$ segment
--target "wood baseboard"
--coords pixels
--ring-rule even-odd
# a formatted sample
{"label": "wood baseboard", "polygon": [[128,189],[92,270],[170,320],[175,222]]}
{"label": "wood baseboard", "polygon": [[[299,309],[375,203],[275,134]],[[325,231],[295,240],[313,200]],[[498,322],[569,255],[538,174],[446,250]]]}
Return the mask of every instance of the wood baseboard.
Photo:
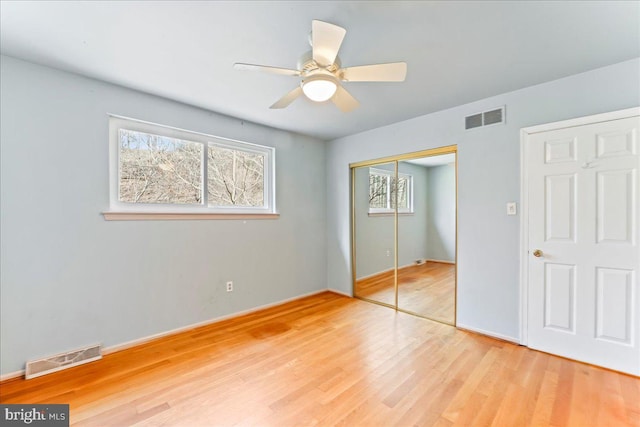
{"label": "wood baseboard", "polygon": [[329,292],[331,292],[341,296],[345,296],[351,298],[353,298],[353,295],[345,292],[330,288],[326,290]]}
{"label": "wood baseboard", "polygon": [[426,259],[425,262],[441,263],[450,264],[456,264],[456,262],[454,261],[442,260],[430,259]]}
{"label": "wood baseboard", "polygon": [[519,339],[505,335],[500,334],[473,327],[459,323],[457,323],[455,328],[469,332],[486,336],[508,342],[520,345]]}
{"label": "wood baseboard", "polygon": [[18,371],[12,372],[6,374],[0,375],[0,385],[6,382],[8,382],[17,379],[23,378],[25,374],[25,370],[23,369]]}

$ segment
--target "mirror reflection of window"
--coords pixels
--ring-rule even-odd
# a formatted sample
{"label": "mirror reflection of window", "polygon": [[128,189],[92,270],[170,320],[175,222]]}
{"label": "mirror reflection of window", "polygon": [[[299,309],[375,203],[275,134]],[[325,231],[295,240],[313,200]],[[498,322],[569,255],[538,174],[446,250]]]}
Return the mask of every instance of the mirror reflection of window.
{"label": "mirror reflection of window", "polygon": [[412,202],[413,196],[413,176],[409,174],[399,172],[396,180],[395,171],[384,170],[375,168],[369,168],[369,213],[395,213],[397,203],[399,213],[409,213],[413,211],[413,206]]}

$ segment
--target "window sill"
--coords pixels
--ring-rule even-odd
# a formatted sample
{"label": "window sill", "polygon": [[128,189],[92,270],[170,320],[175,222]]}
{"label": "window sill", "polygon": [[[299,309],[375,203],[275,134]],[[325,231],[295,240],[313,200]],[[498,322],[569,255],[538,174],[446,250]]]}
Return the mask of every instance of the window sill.
{"label": "window sill", "polygon": [[102,213],[106,221],[125,221],[148,220],[245,220],[249,219],[253,220],[272,219],[278,219],[280,214],[264,213],[256,213],[252,214],[246,213],[199,213],[187,212],[179,213],[157,212],[142,212],[111,211]]}
{"label": "window sill", "polygon": [[[393,216],[396,214],[393,212],[370,212],[369,211],[368,216],[373,217],[378,217]],[[414,212],[398,212],[398,216],[409,216],[414,215]]]}

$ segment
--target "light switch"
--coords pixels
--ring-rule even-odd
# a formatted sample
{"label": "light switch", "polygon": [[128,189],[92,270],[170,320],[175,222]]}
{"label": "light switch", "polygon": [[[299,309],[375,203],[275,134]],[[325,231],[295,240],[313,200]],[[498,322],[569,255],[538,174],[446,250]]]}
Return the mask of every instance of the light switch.
{"label": "light switch", "polygon": [[516,202],[508,202],[507,205],[507,215],[517,215],[517,206]]}

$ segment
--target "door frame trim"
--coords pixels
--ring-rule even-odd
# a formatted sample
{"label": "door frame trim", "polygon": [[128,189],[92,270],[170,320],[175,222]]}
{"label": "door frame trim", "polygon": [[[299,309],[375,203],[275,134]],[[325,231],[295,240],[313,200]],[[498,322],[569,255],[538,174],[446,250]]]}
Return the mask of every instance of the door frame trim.
{"label": "door frame trim", "polygon": [[528,176],[528,151],[530,136],[538,133],[616,120],[624,119],[640,115],[640,106],[626,109],[582,117],[527,127],[520,130],[520,181],[521,185],[520,198],[521,209],[520,230],[520,311],[520,344],[528,347],[528,233],[529,229],[528,224],[528,193],[529,189]]}

